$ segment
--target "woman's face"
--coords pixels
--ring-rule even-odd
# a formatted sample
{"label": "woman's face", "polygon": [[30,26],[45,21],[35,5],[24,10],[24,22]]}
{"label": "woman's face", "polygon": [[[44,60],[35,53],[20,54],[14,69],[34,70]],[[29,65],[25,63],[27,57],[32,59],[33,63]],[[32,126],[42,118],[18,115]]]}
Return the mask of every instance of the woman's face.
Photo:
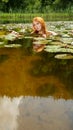
{"label": "woman's face", "polygon": [[42,27],[41,23],[36,21],[34,21],[33,24],[34,29],[37,31],[41,31]]}

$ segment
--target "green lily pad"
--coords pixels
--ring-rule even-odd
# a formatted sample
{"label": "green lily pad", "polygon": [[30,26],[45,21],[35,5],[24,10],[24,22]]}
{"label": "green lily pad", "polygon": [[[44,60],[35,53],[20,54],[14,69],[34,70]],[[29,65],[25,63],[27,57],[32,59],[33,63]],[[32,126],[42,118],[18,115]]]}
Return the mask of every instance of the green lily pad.
{"label": "green lily pad", "polygon": [[31,36],[25,36],[24,39],[33,39],[33,37]]}
{"label": "green lily pad", "polygon": [[0,42],[0,45],[3,45],[4,43],[5,42]]}
{"label": "green lily pad", "polygon": [[22,46],[19,44],[6,44],[8,45],[4,45],[4,47],[11,48],[17,48]]}
{"label": "green lily pad", "polygon": [[64,47],[57,45],[59,46],[53,46],[47,45],[49,46],[46,46],[44,50],[47,52],[55,53],[59,52],[68,53],[73,53],[73,48],[68,48]]}
{"label": "green lily pad", "polygon": [[71,42],[71,45],[73,45],[73,42]]}
{"label": "green lily pad", "polygon": [[12,41],[16,39],[16,36],[12,34],[9,34],[5,36],[5,39],[8,40]]}
{"label": "green lily pad", "polygon": [[70,35],[66,34],[63,34],[62,37],[65,38],[70,38]]}
{"label": "green lily pad", "polygon": [[45,48],[50,49],[58,49],[62,46],[60,45],[48,45],[46,46],[45,47]]}
{"label": "green lily pad", "polygon": [[41,37],[34,37],[33,39],[37,41],[45,40],[45,38]]}
{"label": "green lily pad", "polygon": [[19,33],[25,33],[26,32],[25,28],[24,28],[20,30]]}
{"label": "green lily pad", "polygon": [[3,42],[0,42],[0,48],[3,47],[4,47],[5,43],[6,42],[1,41]]}
{"label": "green lily pad", "polygon": [[63,38],[62,37],[61,42],[70,44],[71,43],[73,42],[73,38]]}
{"label": "green lily pad", "polygon": [[39,41],[34,41],[33,44],[47,44],[48,42],[48,40],[43,40]]}
{"label": "green lily pad", "polygon": [[52,41],[48,44],[53,45],[63,45],[63,43],[59,41]]}
{"label": "green lily pad", "polygon": [[59,34],[54,36],[52,35],[50,38],[53,40],[60,41],[62,36],[62,35]]}
{"label": "green lily pad", "polygon": [[13,41],[14,40],[19,37],[20,37],[19,33],[14,31],[12,31],[12,32],[6,35],[5,38],[7,40]]}
{"label": "green lily pad", "polygon": [[56,57],[54,58],[61,59],[73,59],[73,55],[69,54],[58,54],[54,56]]}

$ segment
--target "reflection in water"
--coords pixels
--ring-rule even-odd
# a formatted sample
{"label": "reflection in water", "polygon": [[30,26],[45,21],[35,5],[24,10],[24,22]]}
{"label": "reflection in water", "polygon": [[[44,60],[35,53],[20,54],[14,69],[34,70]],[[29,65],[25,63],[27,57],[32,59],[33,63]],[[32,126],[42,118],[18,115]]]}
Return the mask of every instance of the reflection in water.
{"label": "reflection in water", "polygon": [[2,55],[4,54],[0,55],[0,64],[7,60],[8,59],[8,55]]}
{"label": "reflection in water", "polygon": [[56,100],[55,100],[51,97],[44,98],[34,97],[35,98],[31,97],[25,97],[24,99],[23,97],[19,105],[19,109],[20,115],[18,117],[18,130],[35,130],[33,129],[38,130],[54,130],[52,129],[57,130],[73,130],[73,102],[72,100],[69,100],[65,101],[64,99]]}
{"label": "reflection in water", "polygon": [[30,48],[16,48],[18,49],[1,48],[0,51],[0,55],[4,55],[3,56],[7,55],[8,57],[9,58],[5,60],[5,62],[0,63],[0,95],[2,96],[6,95],[11,97],[18,96],[22,96],[20,95],[27,96],[39,96],[43,97],[52,96],[56,99],[62,98],[67,99],[73,99],[73,78],[72,80],[73,74],[73,60],[58,60],[54,58],[54,54],[50,54],[45,52],[37,53],[34,54],[31,50]]}
{"label": "reflection in water", "polygon": [[5,97],[0,97],[0,130],[17,130],[17,116],[19,113],[18,106],[20,101],[22,97],[16,98],[11,99],[11,98],[4,96]]}
{"label": "reflection in water", "polygon": [[18,49],[1,48],[0,51],[0,55],[3,56],[8,56],[1,62],[0,63],[0,130],[51,130],[73,130],[73,78],[72,80],[73,74],[73,60],[60,60],[54,59],[54,54],[50,54],[45,52],[42,52],[37,54],[32,52],[30,48],[16,48]]}
{"label": "reflection in water", "polygon": [[[37,46],[33,46],[33,39],[31,38],[26,37],[22,39],[17,39],[13,41],[6,41],[7,46],[10,45],[16,44],[20,45],[21,43],[22,47],[20,48],[0,48],[0,130],[73,130],[73,60],[62,60],[56,59],[54,58],[55,54],[48,53],[44,51],[37,53],[35,52],[44,48],[34,48]],[[70,31],[70,22],[69,25],[65,24],[65,28],[69,31]],[[56,28],[60,31],[61,27],[62,29],[64,24],[63,22],[62,25],[59,29],[58,22]],[[65,35],[64,34],[64,37],[67,37],[67,39],[62,39],[67,41],[68,37],[69,36]],[[1,35],[5,35],[5,34],[4,30],[3,32],[2,30]],[[34,51],[31,51],[33,47]],[[60,40],[59,38],[55,40]],[[56,44],[57,45],[55,41],[54,44]]]}
{"label": "reflection in water", "polygon": [[54,130],[73,130],[73,100],[63,100],[65,99],[54,100],[54,98],[52,97],[46,97],[48,98],[41,97],[43,98],[37,97],[29,97],[31,96],[21,97],[23,96],[12,98],[8,97],[4,96],[5,97],[0,97],[0,130],[35,130]]}

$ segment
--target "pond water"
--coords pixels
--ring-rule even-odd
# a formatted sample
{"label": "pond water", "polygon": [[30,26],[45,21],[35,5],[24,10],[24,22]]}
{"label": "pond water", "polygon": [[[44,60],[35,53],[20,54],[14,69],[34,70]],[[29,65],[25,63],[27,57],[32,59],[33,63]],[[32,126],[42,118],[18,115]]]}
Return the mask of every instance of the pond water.
{"label": "pond water", "polygon": [[[62,58],[62,59],[55,58],[55,55],[59,53],[52,53],[44,51],[37,53],[33,51],[33,47],[26,43],[25,44],[24,46],[22,43],[22,47],[13,48],[10,46],[9,48],[8,46],[4,47],[0,47],[0,130],[73,130],[73,59],[66,59]],[[21,40],[9,41],[8,45],[10,45],[16,43],[16,44],[20,42],[26,42],[26,39],[27,39],[29,44],[30,39],[28,40],[27,38],[23,41]],[[1,34],[0,41],[1,39],[1,45],[3,41],[1,38],[3,38]],[[14,38],[11,36],[7,37],[10,38]],[[2,32],[0,33],[4,33],[6,32]]]}
{"label": "pond water", "polygon": [[0,48],[0,130],[35,130],[49,130],[47,129],[54,130],[73,130],[73,78],[73,60],[62,60],[56,59],[54,58],[54,54],[46,53],[48,52],[33,53],[30,48]]}

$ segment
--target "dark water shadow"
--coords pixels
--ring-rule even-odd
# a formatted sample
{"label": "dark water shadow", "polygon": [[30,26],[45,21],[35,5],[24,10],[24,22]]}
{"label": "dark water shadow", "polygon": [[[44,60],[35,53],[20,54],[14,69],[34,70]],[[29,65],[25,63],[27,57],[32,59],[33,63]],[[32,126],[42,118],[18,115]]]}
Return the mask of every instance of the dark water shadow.
{"label": "dark water shadow", "polygon": [[1,54],[0,57],[0,64],[6,61],[7,59],[8,61],[9,56],[5,54]]}
{"label": "dark water shadow", "polygon": [[8,55],[9,57],[0,67],[0,95],[2,96],[6,95],[11,97],[18,96],[22,96],[20,95],[27,96],[37,96],[44,97],[53,96],[53,97],[58,99],[60,98],[69,99],[73,99],[73,84],[72,80],[73,70],[73,60],[58,60],[54,58],[54,54],[51,54],[43,51],[39,53],[34,53],[32,49],[32,48],[27,47],[29,48],[12,48],[0,49],[1,50],[0,53],[2,53],[2,55]]}

